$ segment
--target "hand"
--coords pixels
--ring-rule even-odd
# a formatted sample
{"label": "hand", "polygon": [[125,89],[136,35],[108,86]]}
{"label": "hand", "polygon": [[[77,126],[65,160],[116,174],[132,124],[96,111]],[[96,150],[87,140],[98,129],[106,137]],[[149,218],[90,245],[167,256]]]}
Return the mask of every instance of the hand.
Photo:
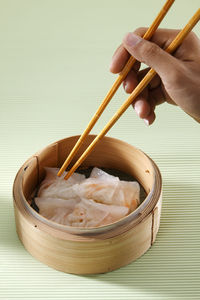
{"label": "hand", "polygon": [[123,68],[130,56],[134,56],[137,60],[132,69],[127,76],[123,83],[124,88],[127,93],[131,93],[138,83],[143,78],[150,68],[140,70],[140,62],[144,63],[155,70],[157,74],[147,87],[137,98],[133,105],[138,115],[149,125],[153,123],[155,119],[155,107],[160,104],[166,102],[180,106],[183,110],[197,121],[200,122],[200,41],[194,33],[190,33],[173,55],[167,53],[161,49],[167,47],[179,32],[180,30],[158,29],[153,36],[150,42],[141,38],[148,28],[139,28],[133,33],[129,33],[124,37],[123,42],[116,51],[112,59],[110,71],[114,73],[119,73]]}

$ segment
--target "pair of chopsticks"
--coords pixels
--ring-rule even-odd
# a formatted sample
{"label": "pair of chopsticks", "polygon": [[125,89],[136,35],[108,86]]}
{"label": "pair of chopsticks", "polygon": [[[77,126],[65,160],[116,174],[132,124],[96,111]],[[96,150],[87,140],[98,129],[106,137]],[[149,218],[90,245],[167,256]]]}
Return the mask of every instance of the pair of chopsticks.
{"label": "pair of chopsticks", "polygon": [[[151,68],[144,78],[143,78],[123,104],[117,111],[111,119],[103,129],[96,137],[85,151],[73,166],[68,172],[64,178],[67,180],[76,170],[91,152],[95,147],[98,142],[104,137],[111,128],[133,102],[136,98],[150,82],[156,74],[155,70]],[[117,90],[120,85],[127,75],[131,69],[136,60],[134,57],[130,57],[127,63],[109,91],[85,130],[78,140],[71,152],[63,164],[59,171],[57,175],[61,176],[70,163],[73,158],[83,143],[93,127],[108,104]],[[197,23],[200,19],[200,8],[197,11],[187,24],[179,33],[171,43],[165,50],[166,52],[170,53],[174,52]],[[175,0],[168,0],[163,7],[156,18],[143,37],[145,39],[150,39],[156,30],[171,6]]]}

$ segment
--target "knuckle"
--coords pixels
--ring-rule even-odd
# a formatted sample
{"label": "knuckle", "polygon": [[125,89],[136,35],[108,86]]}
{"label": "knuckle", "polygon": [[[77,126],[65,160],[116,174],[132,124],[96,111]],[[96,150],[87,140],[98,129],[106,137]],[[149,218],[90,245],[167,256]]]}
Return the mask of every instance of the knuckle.
{"label": "knuckle", "polygon": [[182,84],[184,80],[185,74],[186,74],[184,68],[180,63],[177,67],[173,69],[169,77],[170,78],[169,83],[171,85],[178,87],[178,86],[182,86]]}
{"label": "knuckle", "polygon": [[158,55],[159,49],[160,48],[156,45],[152,43],[149,43],[147,48],[146,49],[147,54],[148,53],[150,57],[154,57]]}
{"label": "knuckle", "polygon": [[152,43],[146,43],[148,42],[142,44],[144,45],[141,48],[141,53],[144,58],[144,61],[143,61],[145,64],[147,59],[148,63],[150,59],[154,60],[154,58],[155,58],[159,55],[160,49],[156,44]]}

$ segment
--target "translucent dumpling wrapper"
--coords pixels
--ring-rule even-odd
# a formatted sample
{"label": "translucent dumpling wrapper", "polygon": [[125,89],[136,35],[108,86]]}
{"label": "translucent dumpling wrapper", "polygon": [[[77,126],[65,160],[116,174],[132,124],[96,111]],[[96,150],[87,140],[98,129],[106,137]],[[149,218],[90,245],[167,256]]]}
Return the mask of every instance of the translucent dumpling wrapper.
{"label": "translucent dumpling wrapper", "polygon": [[39,213],[48,219],[61,224],[66,225],[66,217],[71,213],[72,213],[76,205],[81,200],[74,199],[68,200],[57,198],[49,198],[37,197],[36,196],[35,201],[36,204],[39,209]]}
{"label": "translucent dumpling wrapper", "polygon": [[46,172],[46,176],[40,186],[35,202],[39,209],[39,213],[52,221],[65,225],[77,227],[96,227],[106,225],[115,222],[124,217],[139,206],[139,194],[140,188],[137,182],[120,181],[118,177],[112,176],[97,168],[94,168],[89,178],[85,178],[83,174],[74,173],[68,180],[64,180],[65,172],[62,177],[57,177],[58,168],[45,168]]}
{"label": "translucent dumpling wrapper", "polygon": [[58,168],[45,168],[46,173],[46,177],[45,178],[42,182],[39,189],[38,193],[38,197],[45,197],[67,199],[80,199],[80,198],[77,194],[76,189],[77,189],[76,185],[80,183],[85,179],[85,175],[74,173],[68,180],[64,180],[64,176],[66,175],[66,171],[62,176],[63,177],[58,177],[57,174],[59,170]]}
{"label": "translucent dumpling wrapper", "polygon": [[81,185],[79,185],[79,192],[82,197],[95,200],[97,202],[111,205],[111,204],[128,207],[130,212],[137,208],[139,204],[139,199],[140,187],[138,183],[134,181],[129,182],[127,181],[120,181],[119,178],[108,174],[105,172],[97,168],[94,168],[89,178],[83,181]]}
{"label": "translucent dumpling wrapper", "polygon": [[82,199],[75,207],[75,208],[72,213],[67,216],[66,221],[66,225],[70,225],[74,227],[96,227],[109,224],[114,222],[122,218],[128,214],[128,208],[122,206],[108,205],[100,204],[90,199]]}

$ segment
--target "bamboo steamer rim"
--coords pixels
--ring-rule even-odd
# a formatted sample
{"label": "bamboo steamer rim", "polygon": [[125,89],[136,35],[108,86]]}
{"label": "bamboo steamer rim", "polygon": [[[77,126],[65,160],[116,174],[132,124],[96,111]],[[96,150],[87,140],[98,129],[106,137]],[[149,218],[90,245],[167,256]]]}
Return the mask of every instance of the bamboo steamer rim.
{"label": "bamboo steamer rim", "polygon": [[[44,217],[31,207],[26,198],[23,192],[22,183],[23,185],[23,178],[26,171],[28,165],[33,157],[37,157],[37,153],[44,151],[46,147],[41,150],[27,160],[24,164],[19,170],[16,176],[13,187],[13,195],[14,201],[16,206],[19,207],[19,202],[18,204],[17,198],[21,198],[21,203],[26,213],[32,218],[34,218],[41,224],[47,225],[50,228],[67,233],[67,238],[68,240],[71,234],[72,240],[74,235],[78,236],[87,237],[93,236],[105,238],[110,238],[125,232],[134,227],[148,216],[156,205],[159,198],[160,198],[162,187],[162,181],[160,172],[157,166],[149,156],[139,149],[125,142],[118,139],[106,136],[101,140],[113,141],[117,143],[121,143],[138,151],[148,159],[151,164],[153,168],[153,187],[150,191],[147,196],[144,200],[138,207],[138,208],[126,216],[115,222],[110,224],[98,227],[83,228],[79,227],[74,227],[60,224],[52,221]],[[60,143],[64,142],[68,139],[73,138],[78,139],[79,135],[77,136],[72,136],[58,141],[55,143]],[[20,197],[15,197],[16,190]],[[90,137],[95,138],[97,135],[90,135]],[[47,147],[55,145],[53,143],[47,146]],[[92,241],[92,239],[88,239],[88,241]],[[45,226],[44,229],[48,227]],[[51,234],[55,231],[51,232]]]}

